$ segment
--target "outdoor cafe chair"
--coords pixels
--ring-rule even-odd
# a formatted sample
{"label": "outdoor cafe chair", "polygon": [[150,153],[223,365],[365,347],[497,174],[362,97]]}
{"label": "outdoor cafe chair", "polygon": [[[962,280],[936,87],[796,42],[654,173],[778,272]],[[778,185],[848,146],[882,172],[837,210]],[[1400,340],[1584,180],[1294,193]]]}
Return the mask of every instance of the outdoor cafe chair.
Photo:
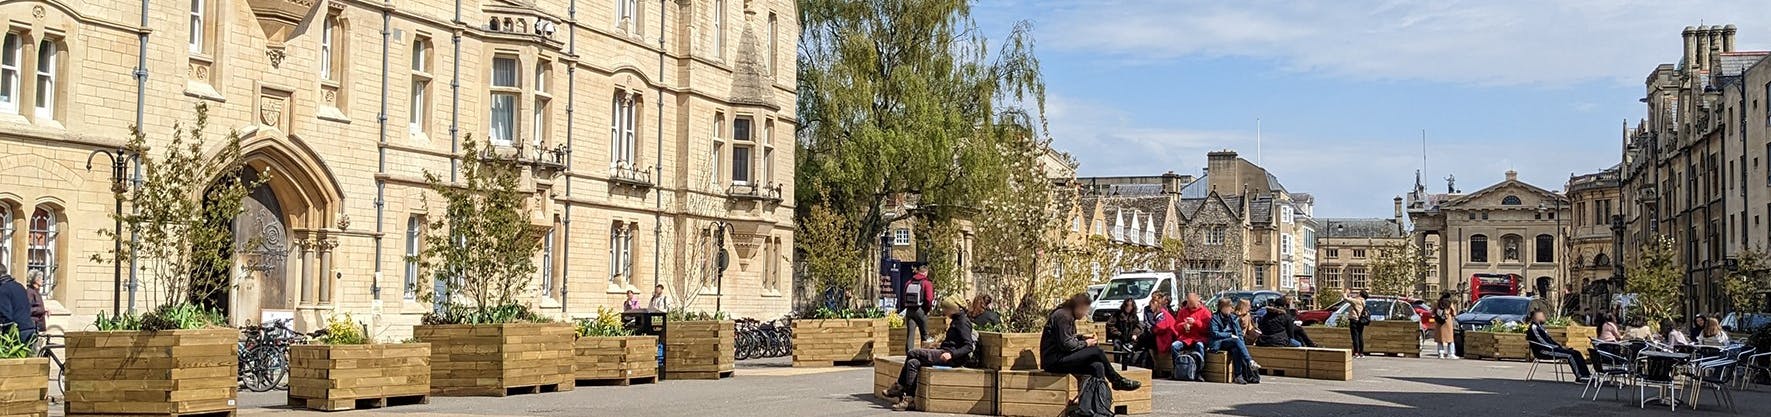
{"label": "outdoor cafe chair", "polygon": [[1692,395],[1691,408],[1695,410],[1698,406],[1702,392],[1706,389],[1715,391],[1718,401],[1718,405],[1726,404],[1731,412],[1735,410],[1732,393],[1729,387],[1734,377],[1734,368],[1738,363],[1730,358],[1706,362],[1696,367],[1697,373],[1691,378],[1692,388]]}
{"label": "outdoor cafe chair", "polygon": [[1587,388],[1583,390],[1582,397],[1585,397],[1587,390],[1592,390],[1592,398],[1595,402],[1607,382],[1615,383],[1614,397],[1620,400],[1626,383],[1633,383],[1634,367],[1635,362],[1621,356],[1596,348],[1589,350],[1596,372],[1588,381]]}
{"label": "outdoor cafe chair", "polygon": [[[1681,384],[1677,377],[1678,369],[1684,361],[1681,354],[1673,352],[1665,352],[1645,351],[1636,362],[1635,382],[1638,388],[1638,406],[1643,409],[1650,400],[1658,400],[1662,403],[1670,406],[1671,410],[1676,411],[1678,394]],[[1651,387],[1656,388],[1658,393],[1656,398],[1646,398],[1646,389]]]}
{"label": "outdoor cafe chair", "polygon": [[1532,360],[1527,376],[1527,381],[1533,380],[1539,366],[1546,364],[1550,365],[1554,371],[1558,382],[1565,381],[1562,365],[1570,363],[1567,357],[1560,354],[1553,353],[1555,347],[1540,342],[1527,340],[1530,345]]}
{"label": "outdoor cafe chair", "polygon": [[1771,377],[1771,352],[1764,352],[1747,356],[1740,364],[1741,373],[1743,374],[1739,380],[1739,389],[1749,389],[1751,384],[1758,378],[1762,376]]}

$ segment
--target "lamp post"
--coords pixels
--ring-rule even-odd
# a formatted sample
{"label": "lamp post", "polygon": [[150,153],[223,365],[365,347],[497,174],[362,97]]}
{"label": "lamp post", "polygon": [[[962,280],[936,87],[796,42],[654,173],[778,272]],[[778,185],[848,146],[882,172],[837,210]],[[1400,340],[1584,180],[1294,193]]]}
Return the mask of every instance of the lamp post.
{"label": "lamp post", "polygon": [[114,284],[113,289],[113,315],[120,315],[122,306],[122,254],[123,218],[122,205],[129,190],[128,177],[130,162],[139,163],[139,154],[122,147],[111,150],[95,150],[89,155],[86,166],[87,171],[92,170],[94,157],[104,154],[111,162],[111,190],[114,196],[113,261]]}

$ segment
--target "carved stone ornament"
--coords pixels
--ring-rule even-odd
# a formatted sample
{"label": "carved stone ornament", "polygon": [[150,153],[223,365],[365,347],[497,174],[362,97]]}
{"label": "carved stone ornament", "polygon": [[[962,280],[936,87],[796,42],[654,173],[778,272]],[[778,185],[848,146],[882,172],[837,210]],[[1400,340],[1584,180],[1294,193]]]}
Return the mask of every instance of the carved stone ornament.
{"label": "carved stone ornament", "polygon": [[[267,43],[272,49],[281,50],[285,41],[295,28],[301,24],[304,17],[311,15],[316,4],[315,0],[246,0],[267,39]],[[281,59],[273,57],[274,63]]]}
{"label": "carved stone ornament", "polygon": [[280,66],[286,57],[286,53],[284,49],[280,47],[266,49],[265,55],[268,57],[273,68],[280,68]]}
{"label": "carved stone ornament", "polygon": [[260,109],[260,123],[273,127],[278,127],[281,120],[285,105],[283,98],[266,95],[261,98]]}
{"label": "carved stone ornament", "polygon": [[339,230],[343,231],[348,229],[351,223],[351,219],[348,214],[340,213],[337,217],[336,226]]}

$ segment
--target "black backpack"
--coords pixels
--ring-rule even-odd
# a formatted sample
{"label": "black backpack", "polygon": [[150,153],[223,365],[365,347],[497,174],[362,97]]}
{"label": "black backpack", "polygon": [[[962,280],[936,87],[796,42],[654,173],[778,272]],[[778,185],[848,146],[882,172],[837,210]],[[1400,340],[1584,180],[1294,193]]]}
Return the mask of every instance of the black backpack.
{"label": "black backpack", "polygon": [[1199,380],[1199,364],[1204,363],[1198,352],[1190,350],[1181,354],[1174,364],[1172,379],[1184,381],[1195,381]]}
{"label": "black backpack", "polygon": [[1092,376],[1088,376],[1083,379],[1080,386],[1080,393],[1077,404],[1071,408],[1071,412],[1066,415],[1074,417],[1114,417],[1112,393],[1111,389],[1103,379]]}

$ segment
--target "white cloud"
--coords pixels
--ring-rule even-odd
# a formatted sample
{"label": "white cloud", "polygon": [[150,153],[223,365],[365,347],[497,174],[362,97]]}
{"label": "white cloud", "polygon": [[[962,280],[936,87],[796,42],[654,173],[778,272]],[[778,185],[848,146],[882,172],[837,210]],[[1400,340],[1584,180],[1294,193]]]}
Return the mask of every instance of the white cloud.
{"label": "white cloud", "polygon": [[1687,25],[1735,23],[1740,29],[1738,50],[1765,49],[1770,43],[1771,16],[1763,1],[1717,1],[1579,0],[1341,1],[1047,0],[1013,6],[1018,10],[1040,10],[1040,38],[1061,51],[1081,51],[1115,59],[1136,59],[1227,56],[1271,59],[1284,69],[1359,79],[1397,79],[1508,85],[1556,84],[1597,80],[1636,83],[1656,64],[1679,60],[1682,46],[1679,32]]}

